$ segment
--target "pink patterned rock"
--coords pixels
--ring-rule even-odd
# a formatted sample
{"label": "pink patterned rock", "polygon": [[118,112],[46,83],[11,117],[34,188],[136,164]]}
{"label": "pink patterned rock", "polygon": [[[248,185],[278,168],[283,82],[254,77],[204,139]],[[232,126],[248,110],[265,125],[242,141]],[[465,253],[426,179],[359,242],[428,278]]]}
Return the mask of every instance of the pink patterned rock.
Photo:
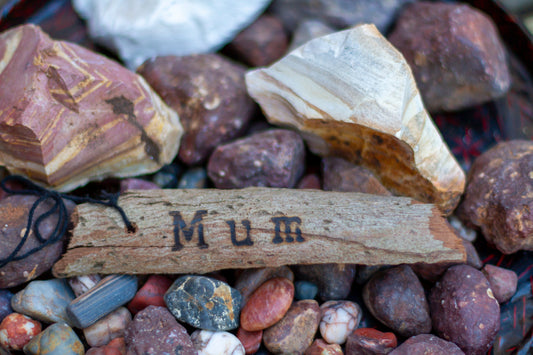
{"label": "pink patterned rock", "polygon": [[0,113],[0,164],[5,165],[10,172],[24,175],[40,183],[62,191],[71,190],[92,180],[98,180],[110,176],[122,177],[149,173],[172,161],[178,150],[182,130],[177,113],[167,107],[142,78],[103,56],[71,43],[53,40],[35,25],[24,25],[0,34],[0,105],[3,109]]}

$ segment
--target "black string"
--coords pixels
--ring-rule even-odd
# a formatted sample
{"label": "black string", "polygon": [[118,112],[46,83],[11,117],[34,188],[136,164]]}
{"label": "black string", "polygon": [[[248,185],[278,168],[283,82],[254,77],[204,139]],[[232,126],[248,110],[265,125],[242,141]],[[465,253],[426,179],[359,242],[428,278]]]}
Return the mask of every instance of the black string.
{"label": "black string", "polygon": [[[60,240],[65,234],[67,230],[69,219],[68,212],[63,199],[69,200],[75,203],[93,203],[111,207],[118,211],[129,233],[134,232],[135,228],[126,215],[123,209],[117,204],[118,198],[118,194],[105,194],[102,199],[74,196],[46,189],[19,175],[11,175],[4,178],[0,183],[0,188],[9,194],[28,195],[32,195],[40,197],[33,204],[29,211],[27,225],[24,234],[19,243],[7,258],[0,259],[0,268],[13,261],[17,261],[25,258]],[[39,227],[45,219],[57,213],[57,223],[48,239],[43,238],[40,232]],[[32,230],[32,224],[35,238],[39,241],[40,245],[28,251],[21,255],[18,254],[26,242]],[[37,217],[34,224],[33,223],[35,212],[41,203],[50,200],[54,202],[52,207]],[[17,189],[11,189],[6,184],[10,182],[14,182],[23,185],[25,188]]]}

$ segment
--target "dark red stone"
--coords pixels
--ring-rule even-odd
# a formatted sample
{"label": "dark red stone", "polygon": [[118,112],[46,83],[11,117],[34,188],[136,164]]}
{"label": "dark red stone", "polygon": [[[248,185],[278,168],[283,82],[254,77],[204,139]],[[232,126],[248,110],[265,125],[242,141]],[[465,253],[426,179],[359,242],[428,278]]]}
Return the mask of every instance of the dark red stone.
{"label": "dark red stone", "polygon": [[289,188],[294,187],[303,173],[305,165],[305,152],[303,140],[297,133],[283,129],[273,129],[263,132],[257,133],[224,145],[218,146],[211,156],[208,163],[208,175],[214,183],[217,188],[240,188],[254,186]]}
{"label": "dark red stone", "polygon": [[503,303],[509,300],[515,293],[517,289],[518,278],[517,275],[513,270],[507,269],[490,264],[486,264],[482,270],[488,281],[495,297],[499,303]]}
{"label": "dark red stone", "polygon": [[189,165],[199,164],[205,161],[214,148],[239,136],[244,132],[255,109],[254,103],[247,93],[244,78],[245,68],[217,54],[203,54],[179,57],[175,56],[156,57],[148,60],[143,64],[137,70],[170,107],[177,111],[184,129],[184,135],[181,140],[179,154],[180,160]]}
{"label": "dark red stone", "polygon": [[407,337],[424,333],[429,333],[431,330],[431,321],[428,303],[426,299],[424,290],[417,276],[409,266],[402,265],[377,272],[372,277],[363,288],[363,301],[374,317],[389,327],[401,336]]}
{"label": "dark red stone", "polygon": [[357,192],[381,195],[392,195],[378,180],[371,171],[361,166],[355,165],[341,158],[333,157],[327,157],[322,160],[323,189],[328,191]]}
{"label": "dark red stone", "polygon": [[400,14],[393,32],[389,37],[390,42],[401,52],[410,65],[423,98],[424,104],[430,112],[459,110],[482,103],[504,95],[508,91],[510,84],[510,76],[504,47],[496,28],[490,17],[478,10],[465,4],[420,1],[409,5]]}
{"label": "dark red stone", "polygon": [[261,344],[263,334],[263,330],[253,331],[248,331],[240,327],[237,332],[236,336],[241,342],[245,350],[245,354],[247,355],[251,354],[255,354],[259,348]]}
{"label": "dark red stone", "polygon": [[131,313],[135,314],[150,305],[165,307],[164,294],[172,284],[173,280],[161,275],[151,275],[143,286],[139,290],[127,306]]}
{"label": "dark red stone", "polygon": [[283,56],[287,50],[288,46],[288,37],[280,20],[268,14],[264,14],[249,26],[238,34],[228,46],[227,49],[233,54],[247,64],[254,67],[269,65]]}
{"label": "dark red stone", "polygon": [[388,355],[425,355],[429,354],[436,355],[464,355],[463,351],[455,344],[453,342],[447,341],[431,334],[423,334],[414,336],[408,339],[402,344],[391,352]]}

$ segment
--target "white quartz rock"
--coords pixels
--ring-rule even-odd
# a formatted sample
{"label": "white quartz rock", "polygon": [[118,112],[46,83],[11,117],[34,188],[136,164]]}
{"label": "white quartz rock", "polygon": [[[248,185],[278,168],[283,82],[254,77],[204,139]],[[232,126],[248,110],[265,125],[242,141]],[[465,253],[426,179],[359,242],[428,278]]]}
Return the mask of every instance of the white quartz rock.
{"label": "white quartz rock", "polygon": [[271,0],[78,0],[73,0],[74,7],[80,16],[87,20],[91,37],[97,42],[116,52],[129,68],[134,70],[148,58],[165,55],[184,55],[204,53],[215,51],[231,41],[235,35],[256,19],[269,4]]}
{"label": "white quartz rock", "polygon": [[198,351],[198,355],[245,355],[245,350],[239,339],[231,333],[224,331],[195,330],[190,336],[196,350]]}
{"label": "white quartz rock", "polygon": [[250,71],[245,75],[248,92],[260,105],[268,120],[274,124],[288,126],[298,129],[314,153],[323,156],[339,156],[372,170],[379,178],[383,185],[396,194],[409,196],[424,202],[436,203],[446,214],[451,213],[457,204],[464,189],[465,179],[464,173],[445,143],[424,106],[409,66],[402,55],[381,35],[374,25],[360,25],[350,29],[313,39],[290,53],[269,67]]}

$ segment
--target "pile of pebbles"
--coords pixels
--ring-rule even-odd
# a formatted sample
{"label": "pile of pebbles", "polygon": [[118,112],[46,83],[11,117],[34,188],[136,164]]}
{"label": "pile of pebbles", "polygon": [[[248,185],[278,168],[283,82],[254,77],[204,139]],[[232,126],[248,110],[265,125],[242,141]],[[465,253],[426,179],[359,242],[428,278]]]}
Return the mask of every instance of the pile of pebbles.
{"label": "pile of pebbles", "polygon": [[[66,239],[19,261],[0,267],[0,354],[95,354],[392,354],[486,354],[500,329],[500,304],[507,302],[517,290],[517,275],[514,271],[482,262],[473,243],[478,233],[503,252],[511,253],[532,248],[529,208],[532,204],[533,144],[529,141],[502,142],[476,159],[470,171],[464,199],[451,219],[469,254],[465,265],[426,265],[372,266],[345,264],[295,265],[272,268],[223,270],[205,275],[131,275],[86,275],[65,280],[53,278],[48,271],[60,256]],[[338,157],[321,158],[310,153],[298,132],[269,125],[248,95],[243,77],[248,67],[268,65],[284,55],[293,41],[305,42],[309,38],[356,23],[340,0],[325,13],[323,5],[301,9],[280,0],[217,54],[158,57],[147,61],[137,70],[169,106],[179,113],[185,132],[177,159],[150,176],[93,183],[82,190],[122,192],[132,189],[189,188],[236,188],[259,186],[359,192],[386,195],[391,194],[370,171]],[[495,82],[483,82],[466,94],[448,77],[438,82],[446,86],[423,91],[429,108],[452,111],[475,105],[502,94],[510,86],[502,68],[493,69],[500,74]],[[0,207],[3,212],[0,258],[5,258],[19,242],[35,197],[6,194],[0,190]],[[389,10],[370,5],[364,10],[380,16],[379,28],[386,32],[406,3],[415,2],[410,11],[445,15],[422,25],[443,29],[451,16],[463,16],[465,9],[449,4],[431,4],[444,7],[428,10],[429,3],[396,0]],[[426,85],[439,76],[427,55],[401,46],[418,45],[421,51],[428,43],[409,43],[399,31],[412,35],[413,14],[397,24],[391,38],[401,52],[412,51],[413,69],[418,81]],[[55,222],[52,216],[41,227],[42,236],[50,234]],[[485,26],[477,17],[465,17],[473,28]],[[477,58],[488,67],[495,64],[486,58]],[[458,45],[451,40],[443,51]],[[515,224],[517,214],[525,224]]]}

